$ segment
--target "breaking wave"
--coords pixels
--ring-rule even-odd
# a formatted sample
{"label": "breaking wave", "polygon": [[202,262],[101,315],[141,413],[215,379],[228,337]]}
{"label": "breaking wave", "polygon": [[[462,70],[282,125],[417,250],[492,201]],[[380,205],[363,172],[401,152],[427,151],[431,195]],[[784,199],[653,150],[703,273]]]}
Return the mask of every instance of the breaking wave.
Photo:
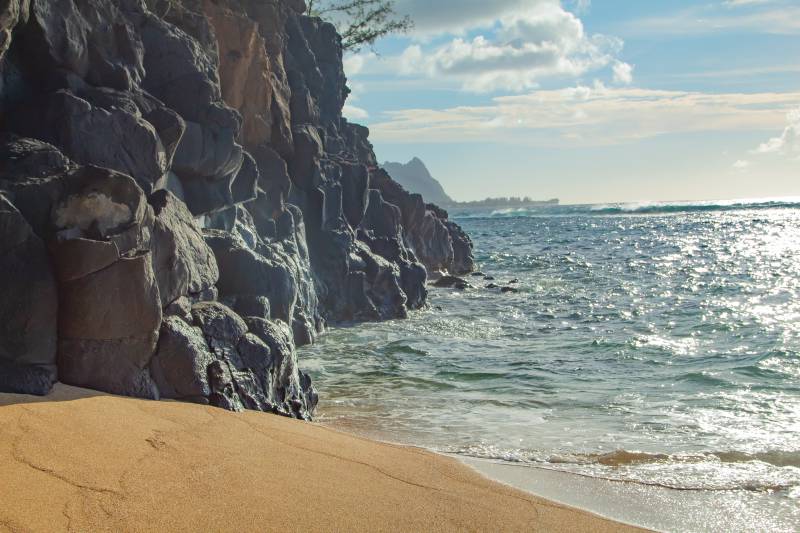
{"label": "breaking wave", "polygon": [[775,450],[753,453],[727,451],[678,454],[656,453],[622,450],[593,454],[540,452],[524,450],[504,450],[491,446],[478,445],[452,449],[440,449],[444,453],[505,463],[567,472],[605,480],[629,482],[680,490],[709,490],[723,491],[738,490],[768,492],[788,492],[800,486],[800,451]]}

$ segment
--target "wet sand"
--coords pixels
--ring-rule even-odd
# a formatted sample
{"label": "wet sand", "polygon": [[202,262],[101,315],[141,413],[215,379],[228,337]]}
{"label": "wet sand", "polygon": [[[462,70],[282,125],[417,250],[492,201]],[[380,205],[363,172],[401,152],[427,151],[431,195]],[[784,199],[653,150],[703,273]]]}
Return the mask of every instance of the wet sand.
{"label": "wet sand", "polygon": [[756,491],[722,491],[680,490],[629,482],[612,481],[530,466],[501,463],[481,459],[463,458],[463,462],[489,477],[549,500],[591,511],[606,517],[660,531],[701,532],[718,532],[723,533],[756,531],[789,532],[796,531],[800,513],[790,498],[781,499],[772,494]]}

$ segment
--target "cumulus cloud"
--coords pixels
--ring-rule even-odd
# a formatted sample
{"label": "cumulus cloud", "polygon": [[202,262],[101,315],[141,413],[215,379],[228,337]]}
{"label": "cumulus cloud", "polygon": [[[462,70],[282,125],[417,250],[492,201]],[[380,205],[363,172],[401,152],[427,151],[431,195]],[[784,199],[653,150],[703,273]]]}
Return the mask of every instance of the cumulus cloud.
{"label": "cumulus cloud", "polygon": [[591,0],[572,0],[567,3],[577,14],[583,14],[587,13],[590,9],[591,5]]}
{"label": "cumulus cloud", "polygon": [[367,58],[373,54],[360,54],[349,54],[344,57],[343,61],[343,65],[345,72],[348,77],[357,75],[362,71],[366,62]]}
{"label": "cumulus cloud", "polygon": [[800,107],[790,111],[786,116],[787,125],[781,135],[771,138],[757,147],[755,152],[761,154],[781,153],[788,154],[800,153]]}
{"label": "cumulus cloud", "polygon": [[620,61],[615,61],[613,68],[613,77],[616,84],[629,85],[633,82],[633,66],[627,63]]}
{"label": "cumulus cloud", "polygon": [[387,113],[388,119],[371,124],[371,135],[376,141],[399,142],[500,142],[541,146],[600,146],[626,143],[665,134],[712,131],[769,130],[782,123],[787,110],[796,105],[800,93],[712,94],[696,92],[650,90],[631,87],[608,87],[597,81],[594,86],[582,86],[556,90],[538,90],[527,94],[496,97],[488,105],[454,107],[446,109],[410,109]]}
{"label": "cumulus cloud", "polygon": [[446,33],[455,34],[461,34],[473,28],[490,26],[501,17],[527,6],[550,3],[554,0],[440,0],[433,2],[429,0],[396,0],[395,6],[396,11],[402,15],[408,15],[414,22],[414,31],[417,36],[427,36]]}
{"label": "cumulus cloud", "polygon": [[[407,75],[421,74],[433,77],[447,77],[459,80],[463,88],[475,92],[488,92],[502,89],[520,91],[537,87],[542,78],[554,76],[577,77],[587,72],[605,67],[617,61],[622,79],[630,79],[630,66],[616,60],[616,55],[621,51],[623,43],[620,39],[601,35],[587,35],[581,21],[576,15],[565,10],[558,1],[551,0],[532,1],[521,7],[513,2],[502,2],[492,10],[483,2],[484,10],[475,10],[469,24],[477,24],[480,31],[471,38],[457,37],[443,44],[429,48],[417,43],[409,46],[400,57],[400,71]],[[461,29],[469,29],[467,23],[463,19]],[[496,17],[483,20],[482,16]]]}

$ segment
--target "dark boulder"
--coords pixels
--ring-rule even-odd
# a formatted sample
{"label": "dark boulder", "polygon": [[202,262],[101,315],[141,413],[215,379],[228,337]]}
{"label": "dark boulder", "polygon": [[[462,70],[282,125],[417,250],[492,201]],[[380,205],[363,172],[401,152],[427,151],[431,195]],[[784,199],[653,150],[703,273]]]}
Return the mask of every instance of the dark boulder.
{"label": "dark boulder", "polygon": [[[234,385],[234,389],[243,408],[246,409],[262,411],[273,411],[276,409],[274,405],[265,394],[263,386],[258,377],[251,370],[231,370],[231,377]],[[301,413],[296,413],[297,418],[302,418]]]}
{"label": "dark boulder", "polygon": [[124,95],[116,95],[115,101],[107,109],[92,104],[92,93],[84,93],[83,98],[66,91],[59,91],[50,98],[47,120],[51,134],[50,140],[62,148],[75,162],[106,167],[132,176],[145,191],[149,192],[168,169],[167,153],[155,128],[143,118],[136,104]]}
{"label": "dark boulder", "polygon": [[3,132],[0,136],[0,178],[11,182],[15,182],[33,178],[43,178],[62,175],[75,165],[56,147],[40,140],[21,137]]}
{"label": "dark boulder", "polygon": [[248,330],[247,326],[243,319],[226,306],[218,302],[202,302],[192,307],[192,316],[194,325],[201,329],[208,345],[218,359],[231,359],[235,360],[239,357],[236,348],[241,338]]}
{"label": "dark boulder", "polygon": [[433,283],[434,286],[438,288],[455,288],[461,290],[471,287],[471,286],[465,279],[454,276],[448,275],[443,276]]}
{"label": "dark boulder", "polygon": [[71,385],[93,389],[120,395],[149,399],[159,399],[158,389],[153,381],[147,368],[141,366],[143,361],[148,364],[157,344],[158,337],[157,332],[145,336],[109,339],[79,339],[59,337],[58,350],[58,372],[59,381]]}
{"label": "dark boulder", "polygon": [[242,365],[240,369],[247,369],[251,370],[264,378],[264,384],[267,391],[272,378],[270,370],[274,365],[271,348],[257,336],[252,333],[248,332],[239,341],[237,347]]}
{"label": "dark boulder", "polygon": [[59,379],[65,383],[120,394],[148,397],[155,397],[146,369],[155,350],[162,316],[159,292],[148,252],[131,257],[124,257],[106,268],[78,279],[60,283],[59,288],[58,329],[59,334],[58,357]]}
{"label": "dark boulder", "polygon": [[240,411],[244,410],[244,406],[238,393],[236,387],[233,374],[230,367],[226,361],[215,360],[208,366],[207,371],[208,381],[212,392],[209,397],[211,405],[231,411]]}
{"label": "dark boulder", "polygon": [[173,316],[182,319],[183,321],[191,324],[192,322],[191,312],[192,302],[188,297],[184,296],[177,299],[163,307],[163,316],[164,318]]}
{"label": "dark boulder", "polygon": [[44,366],[23,365],[0,359],[0,392],[7,393],[44,396],[48,394],[52,388],[55,378],[55,371],[51,368]]}
{"label": "dark boulder", "polygon": [[407,314],[407,297],[401,287],[401,273],[398,265],[390,262],[377,255],[373,254],[361,247],[358,252],[365,266],[366,293],[378,314],[377,319],[381,320],[393,318],[405,318]]}
{"label": "dark boulder", "polygon": [[[62,338],[77,339],[119,339],[150,336],[156,332],[161,321],[160,297],[151,264],[149,252],[134,256],[121,258],[110,266],[81,278],[64,282],[60,284],[59,333]],[[143,367],[150,355],[142,353],[138,365]]]}
{"label": "dark boulder", "polygon": [[[201,124],[186,120],[186,129],[176,152],[173,165],[175,172],[184,179],[203,178],[215,179],[237,173],[243,163],[243,149],[235,142],[236,132],[235,122],[231,122],[224,126],[213,124]],[[220,113],[224,112],[221,107]]]}
{"label": "dark boulder", "polygon": [[58,282],[66,282],[76,280],[97,272],[110,266],[120,259],[120,255],[116,245],[113,241],[102,241],[82,238],[64,239],[53,239],[49,246]]}
{"label": "dark boulder", "polygon": [[201,293],[215,285],[219,277],[218,267],[213,253],[206,243],[200,230],[185,205],[168,191],[161,190],[150,196],[150,203],[154,209],[155,217],[151,247],[153,256],[153,266],[156,276],[163,305],[167,305],[182,296]]}
{"label": "dark boulder", "polygon": [[117,89],[123,91],[130,90],[140,83],[144,74],[144,66],[142,62],[142,45],[137,23],[141,19],[134,15],[144,15],[143,10],[130,0],[115,2],[100,0],[63,1],[31,0],[29,28],[23,37],[30,53],[32,68],[40,69],[52,79],[70,74],[85,80],[92,85]]}
{"label": "dark boulder", "polygon": [[62,197],[65,187],[65,180],[77,167],[55,147],[42,141],[4,133],[0,138],[0,189],[7,190],[14,204],[31,226],[34,232],[42,238],[47,238],[51,229],[50,217],[53,204]]}
{"label": "dark boulder", "polygon": [[406,306],[410,309],[421,309],[426,304],[428,293],[426,288],[427,272],[422,264],[409,262],[400,265],[401,279],[401,286],[407,298]]}
{"label": "dark boulder", "polygon": [[298,294],[297,280],[290,268],[285,262],[272,260],[247,247],[243,241],[232,237],[228,234],[209,232],[206,238],[216,257],[220,272],[218,287],[222,297],[235,297],[239,295],[266,296],[270,301],[272,317],[291,322],[293,316]]}
{"label": "dark boulder", "polygon": [[57,331],[56,324],[58,304],[55,279],[50,265],[46,248],[20,213],[4,196],[0,195],[0,291],[3,299],[0,308],[0,366],[0,375],[10,371],[18,378],[14,378],[9,374],[0,381],[0,390],[36,394],[46,393],[55,376]]}
{"label": "dark boulder", "polygon": [[282,321],[271,321],[255,318],[247,318],[246,321],[251,333],[269,347],[270,353],[270,376],[268,394],[269,398],[281,411],[299,418],[307,418],[314,410],[317,404],[318,397],[309,377],[300,373],[297,367],[297,357],[294,347],[292,330]]}
{"label": "dark boulder", "polygon": [[195,216],[214,214],[229,208],[233,203],[232,183],[236,176],[235,172],[219,177],[197,177],[180,180],[184,200],[191,213]]}
{"label": "dark boulder", "polygon": [[150,372],[162,398],[183,399],[207,404],[207,399],[211,394],[211,388],[208,382],[208,366],[215,360],[207,345],[201,329],[190,325],[176,317],[167,317],[161,326],[157,351],[150,364]]}
{"label": "dark boulder", "polygon": [[379,190],[370,190],[368,206],[364,223],[364,227],[372,231],[376,237],[402,239],[402,223],[403,223],[401,210],[395,205],[384,201],[384,200]]}
{"label": "dark boulder", "polygon": [[[285,398],[285,390],[298,386],[297,363],[292,332],[283,321],[272,321],[250,317],[245,319],[248,328],[251,333],[269,347],[271,355],[270,363],[274,373],[274,383],[277,389],[272,393],[278,402],[282,402]],[[284,388],[284,392],[277,392],[279,388]]]}
{"label": "dark boulder", "polygon": [[237,296],[232,298],[231,306],[237,314],[243,317],[253,317],[269,319],[271,315],[271,305],[269,299],[265,296],[247,294]]}

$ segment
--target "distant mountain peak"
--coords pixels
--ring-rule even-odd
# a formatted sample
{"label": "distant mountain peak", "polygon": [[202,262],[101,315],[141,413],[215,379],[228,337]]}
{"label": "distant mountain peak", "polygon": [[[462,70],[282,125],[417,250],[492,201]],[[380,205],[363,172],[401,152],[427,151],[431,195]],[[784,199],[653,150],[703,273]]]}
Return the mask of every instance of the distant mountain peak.
{"label": "distant mountain peak", "polygon": [[444,206],[454,203],[442,186],[437,180],[433,178],[423,161],[418,157],[414,156],[408,163],[384,162],[382,168],[387,171],[392,178],[403,186],[409,192],[421,194],[426,202]]}

